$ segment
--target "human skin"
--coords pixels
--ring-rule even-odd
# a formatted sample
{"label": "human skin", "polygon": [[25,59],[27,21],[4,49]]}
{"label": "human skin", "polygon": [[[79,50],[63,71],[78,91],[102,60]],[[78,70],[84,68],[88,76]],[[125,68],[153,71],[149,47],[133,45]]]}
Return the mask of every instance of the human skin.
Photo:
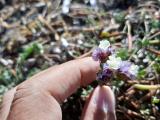
{"label": "human skin", "polygon": [[[62,113],[60,105],[63,101],[77,90],[81,86],[85,86],[92,82],[96,78],[96,74],[99,69],[99,62],[95,62],[89,57],[81,59],[69,61],[63,64],[52,67],[37,74],[17,86],[5,94],[3,98],[3,102],[1,106],[0,113],[0,120],[62,120]],[[85,105],[82,115],[81,120],[116,120],[115,111],[115,103],[114,96],[110,88],[106,86],[97,86],[90,96]]]}

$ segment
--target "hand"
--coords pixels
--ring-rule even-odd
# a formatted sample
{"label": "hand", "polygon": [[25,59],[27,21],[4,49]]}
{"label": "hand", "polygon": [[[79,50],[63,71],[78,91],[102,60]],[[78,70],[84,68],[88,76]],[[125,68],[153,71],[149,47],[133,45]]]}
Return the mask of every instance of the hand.
{"label": "hand", "polygon": [[[92,58],[85,58],[83,59],[75,60],[59,65],[50,68],[37,74],[19,85],[8,92],[4,95],[3,102],[1,106],[0,117],[1,120],[57,120],[62,120],[62,112],[60,106],[61,103],[81,86],[85,86],[90,83],[96,78],[96,74],[99,68],[99,63],[92,60]],[[116,120],[115,113],[115,103],[114,96],[110,88],[106,86],[98,86],[92,93],[87,102],[84,108],[81,119],[84,120]]]}

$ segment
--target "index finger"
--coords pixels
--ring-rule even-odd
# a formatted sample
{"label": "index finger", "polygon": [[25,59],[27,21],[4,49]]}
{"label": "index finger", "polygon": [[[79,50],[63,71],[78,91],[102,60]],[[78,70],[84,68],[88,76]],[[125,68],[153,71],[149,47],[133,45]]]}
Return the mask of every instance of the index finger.
{"label": "index finger", "polygon": [[55,97],[58,102],[61,102],[77,90],[81,85],[84,86],[92,82],[96,77],[96,73],[98,72],[99,68],[99,62],[96,62],[91,59],[93,58],[88,57],[86,58],[85,58],[77,60],[73,60],[57,66],[56,67],[52,67],[34,76],[17,87],[21,87],[28,86],[32,89],[33,88],[37,88],[48,92],[54,97]]}

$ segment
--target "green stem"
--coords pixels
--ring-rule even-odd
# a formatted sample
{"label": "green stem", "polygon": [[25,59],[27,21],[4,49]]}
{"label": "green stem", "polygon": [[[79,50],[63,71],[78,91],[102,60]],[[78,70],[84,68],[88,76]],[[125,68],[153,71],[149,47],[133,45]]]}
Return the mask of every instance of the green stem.
{"label": "green stem", "polygon": [[140,90],[153,90],[160,89],[160,85],[145,85],[139,84],[135,84],[133,87]]}
{"label": "green stem", "polygon": [[150,39],[149,44],[159,44],[160,42],[160,40],[156,39],[158,40],[151,40]]}

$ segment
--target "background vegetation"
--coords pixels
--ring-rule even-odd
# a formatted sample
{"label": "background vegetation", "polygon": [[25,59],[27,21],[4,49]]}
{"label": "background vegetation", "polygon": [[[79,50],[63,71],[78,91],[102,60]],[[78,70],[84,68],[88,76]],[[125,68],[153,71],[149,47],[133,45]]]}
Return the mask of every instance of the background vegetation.
{"label": "background vegetation", "polygon": [[[101,39],[108,39],[116,48],[119,52],[118,55],[124,59],[132,61],[140,67],[138,78],[132,81],[114,80],[108,83],[112,88],[115,93],[116,99],[116,111],[118,120],[160,120],[160,91],[158,90],[160,81],[160,0],[97,0],[97,2],[94,0],[65,0],[61,1],[55,0],[0,0],[0,102],[4,93],[21,82],[38,72],[51,66],[65,62],[73,59],[82,58],[86,56],[90,56],[92,51]],[[84,103],[89,94],[97,84],[96,80],[95,82],[85,88],[80,88],[77,92],[64,102],[62,106],[64,120],[75,120],[79,119]],[[136,83],[140,84],[151,85],[155,85],[156,89],[151,90],[147,88],[147,90],[137,89],[133,87]]]}

